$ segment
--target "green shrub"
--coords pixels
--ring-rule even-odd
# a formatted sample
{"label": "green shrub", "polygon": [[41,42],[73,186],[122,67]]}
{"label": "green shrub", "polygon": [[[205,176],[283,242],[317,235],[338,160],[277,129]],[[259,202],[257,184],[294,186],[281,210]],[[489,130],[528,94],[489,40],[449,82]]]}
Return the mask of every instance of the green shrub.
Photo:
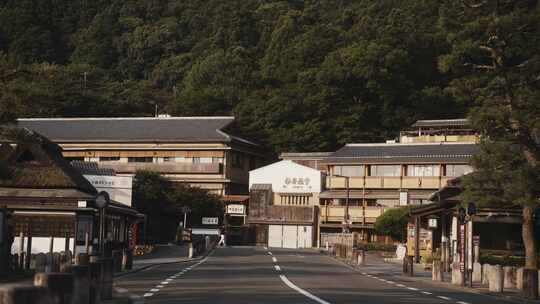
{"label": "green shrub", "polygon": [[361,243],[357,245],[357,248],[362,250],[369,251],[376,251],[391,252],[395,252],[397,247],[397,246],[393,244],[377,243]]}

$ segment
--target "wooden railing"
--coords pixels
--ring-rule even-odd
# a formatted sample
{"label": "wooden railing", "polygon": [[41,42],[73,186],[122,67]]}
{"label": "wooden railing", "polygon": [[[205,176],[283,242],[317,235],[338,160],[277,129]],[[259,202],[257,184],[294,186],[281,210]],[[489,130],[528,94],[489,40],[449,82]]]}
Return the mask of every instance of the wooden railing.
{"label": "wooden railing", "polygon": [[[385,209],[384,207],[370,206],[366,206],[364,211],[362,206],[349,206],[349,220],[353,223],[363,223],[364,214],[365,212],[366,223],[374,223],[377,217],[378,217],[383,213]],[[337,222],[342,223],[344,219],[345,212],[346,206],[320,206],[320,210],[319,215],[321,222]]]}
{"label": "wooden railing", "polygon": [[175,162],[167,163],[135,163],[137,162],[129,163],[107,162],[100,162],[99,166],[103,168],[114,169],[118,173],[134,173],[139,170],[152,171],[162,173],[174,173],[179,174],[183,173],[194,174],[220,174],[222,171],[222,167],[220,163],[200,163],[196,164],[190,163],[173,163]]}
{"label": "wooden railing", "polygon": [[[360,189],[364,188],[371,189],[439,189],[446,186],[447,181],[452,179],[455,177],[413,177],[409,176],[399,177],[377,177],[370,176],[366,177],[349,177],[349,189]],[[326,186],[330,189],[346,189],[346,180],[344,177],[328,176]]]}

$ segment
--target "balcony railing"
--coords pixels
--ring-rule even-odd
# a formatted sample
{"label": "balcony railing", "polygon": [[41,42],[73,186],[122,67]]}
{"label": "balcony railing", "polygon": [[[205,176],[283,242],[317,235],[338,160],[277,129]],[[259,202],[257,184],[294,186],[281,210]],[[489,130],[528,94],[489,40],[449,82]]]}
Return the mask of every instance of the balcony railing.
{"label": "balcony railing", "polygon": [[[321,222],[327,222],[325,223],[335,222],[342,223],[344,220],[346,206],[321,206],[319,215]],[[354,224],[364,223],[364,212],[362,206],[349,206],[349,220]],[[377,217],[383,213],[385,209],[384,207],[368,206],[365,209],[365,223],[374,223]]]}
{"label": "balcony railing", "polygon": [[[439,189],[447,185],[447,181],[452,179],[455,177],[412,177],[408,176],[402,177],[375,177],[370,176],[366,177],[349,177],[349,189],[360,189],[364,188],[373,189]],[[326,186],[330,189],[346,189],[346,180],[344,177],[328,176]]]}
{"label": "balcony railing", "polygon": [[100,162],[99,166],[103,168],[113,169],[118,173],[134,173],[139,170],[151,171],[160,173],[179,174],[220,174],[222,171],[222,167],[220,163],[195,163],[197,164],[189,163],[139,163],[135,162],[131,163],[105,162]]}

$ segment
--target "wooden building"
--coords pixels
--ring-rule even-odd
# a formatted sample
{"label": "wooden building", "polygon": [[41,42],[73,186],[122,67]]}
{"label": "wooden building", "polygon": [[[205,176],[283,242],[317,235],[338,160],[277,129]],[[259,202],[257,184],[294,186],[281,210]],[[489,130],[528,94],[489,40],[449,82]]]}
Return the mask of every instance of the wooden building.
{"label": "wooden building", "polygon": [[432,193],[444,187],[447,181],[472,171],[468,161],[476,152],[478,148],[474,142],[443,142],[441,143],[393,143],[371,144],[348,144],[328,157],[324,161],[328,168],[329,175],[326,182],[326,190],[320,194],[321,202],[320,212],[321,232],[335,232],[343,230],[345,219],[345,209],[349,212],[347,225],[350,229],[361,233],[363,241],[377,241],[377,236],[372,232],[376,218],[382,214],[386,209],[407,205],[420,205],[429,203]]}
{"label": "wooden building", "polygon": [[[13,249],[21,259],[19,266],[29,267],[32,254],[41,252],[60,251],[71,252],[71,256],[90,250],[96,251],[98,242],[98,210],[95,205],[97,191],[85,178],[62,157],[62,149],[44,137],[30,130],[22,128],[0,127],[0,210],[0,238],[2,267],[0,271],[5,271]],[[104,233],[109,243],[116,249],[128,254],[134,245],[131,233],[133,226],[144,217],[129,206],[112,201],[106,208],[105,228]],[[24,262],[21,254],[24,253]]]}
{"label": "wooden building", "polygon": [[137,118],[81,118],[19,119],[17,125],[31,129],[45,136],[62,147],[64,156],[70,160],[98,162],[100,168],[114,169],[118,175],[134,175],[137,170],[145,170],[159,172],[173,181],[180,182],[205,189],[212,193],[223,196],[248,193],[248,172],[263,165],[265,161],[265,152],[257,143],[234,135],[234,117],[141,117]]}

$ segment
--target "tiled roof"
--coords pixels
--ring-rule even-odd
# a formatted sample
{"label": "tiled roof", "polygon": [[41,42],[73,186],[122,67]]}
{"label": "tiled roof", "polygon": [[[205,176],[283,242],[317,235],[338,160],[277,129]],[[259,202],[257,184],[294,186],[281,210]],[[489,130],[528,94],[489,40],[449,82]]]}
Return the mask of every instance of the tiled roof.
{"label": "tiled roof", "polygon": [[116,174],[115,170],[107,168],[100,168],[96,162],[75,161],[71,161],[71,166],[78,170],[81,174],[86,175],[110,176],[115,176]]}
{"label": "tiled roof", "polygon": [[468,126],[470,125],[468,120],[466,119],[444,119],[440,120],[419,120],[415,122],[412,126],[413,127],[463,127]]}
{"label": "tiled roof", "polygon": [[298,153],[290,152],[285,152],[280,154],[279,158],[282,159],[321,159],[329,156],[334,152],[302,152]]}
{"label": "tiled roof", "polygon": [[233,123],[235,117],[143,117],[137,118],[41,118],[19,119],[17,124],[35,131],[58,143],[67,142],[229,142],[234,140],[250,144],[254,144],[246,140],[232,136],[225,131],[226,127]]}
{"label": "tiled roof", "polygon": [[429,162],[468,162],[471,156],[477,153],[479,147],[474,143],[446,143],[423,143],[405,144],[401,143],[393,144],[349,144],[334,153],[324,160],[325,163],[407,163],[418,162],[422,163]]}

